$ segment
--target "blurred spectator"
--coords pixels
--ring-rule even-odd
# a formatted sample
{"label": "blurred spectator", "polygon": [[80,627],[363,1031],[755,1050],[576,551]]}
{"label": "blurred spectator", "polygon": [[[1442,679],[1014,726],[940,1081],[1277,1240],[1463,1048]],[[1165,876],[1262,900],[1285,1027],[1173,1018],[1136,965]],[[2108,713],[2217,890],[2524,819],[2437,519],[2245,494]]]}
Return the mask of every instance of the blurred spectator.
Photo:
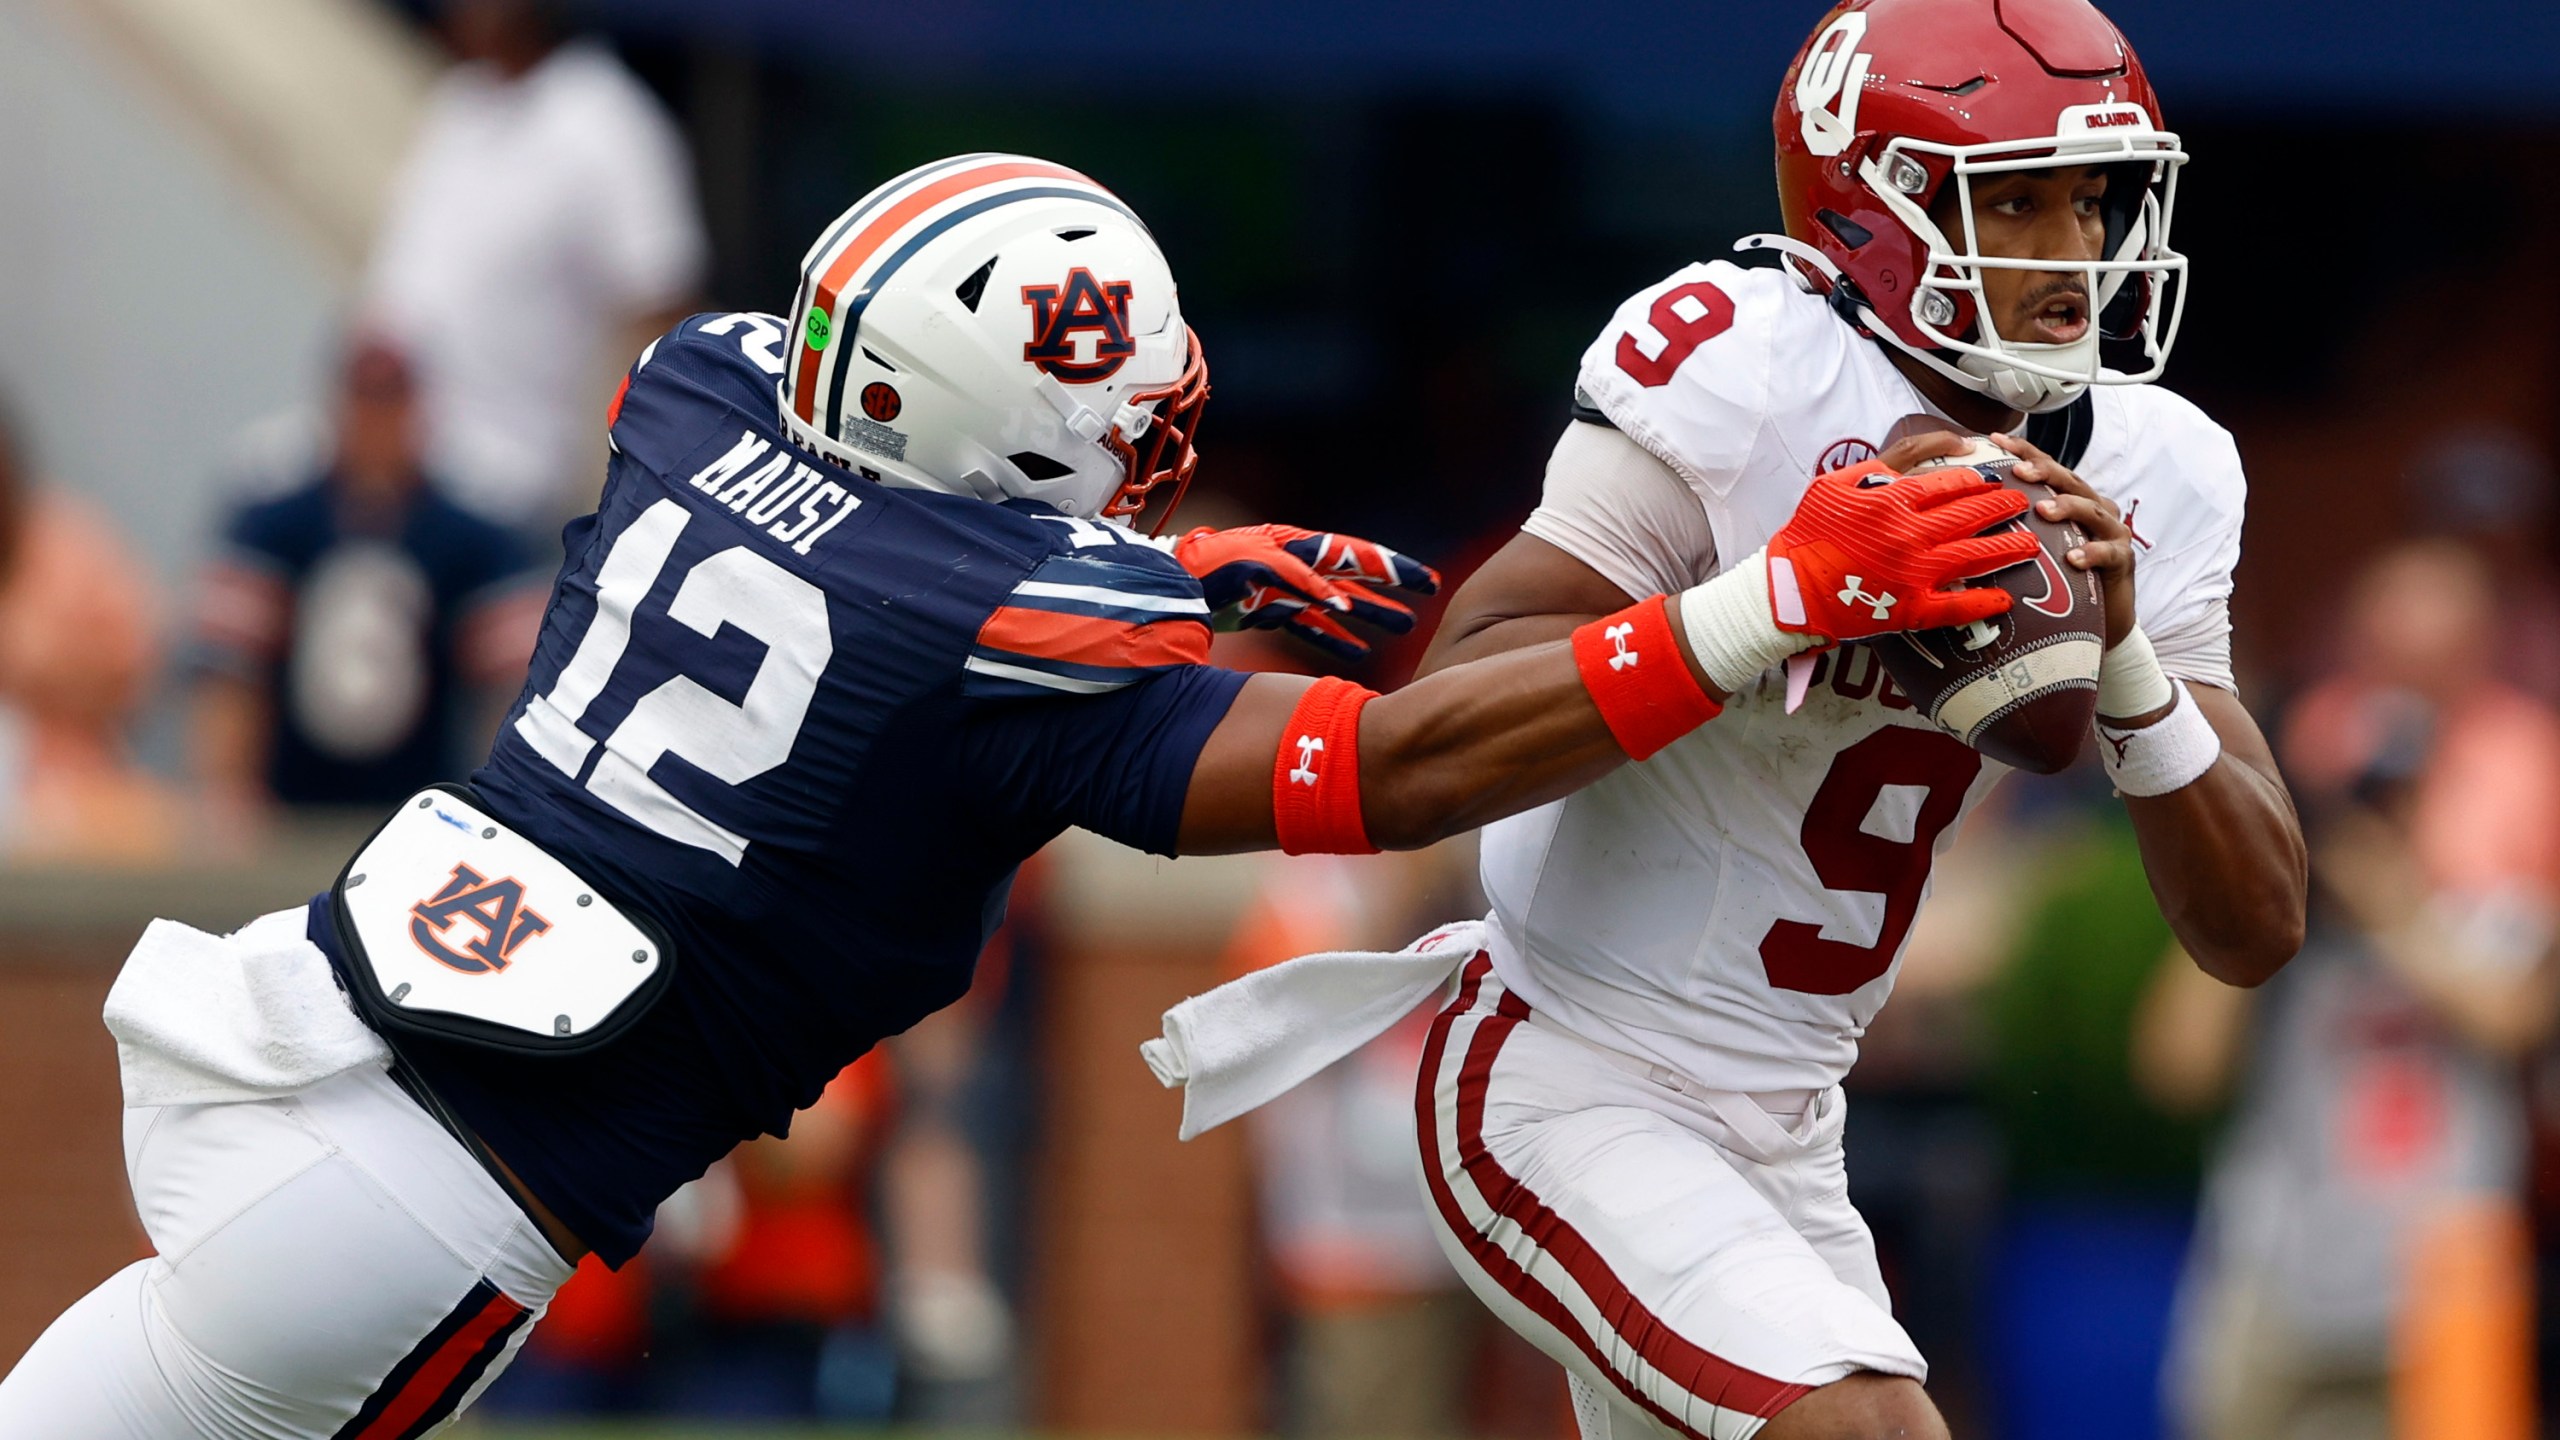
{"label": "blurred spectator", "polygon": [[404,357],[384,343],[365,339],[350,349],[340,377],[333,454],[285,495],[244,504],[232,514],[200,595],[191,743],[196,774],[217,814],[256,819],[272,801],[288,805],[378,805],[397,801],[427,783],[462,775],[525,671],[545,595],[516,537],[446,499],[421,466],[415,388]]}
{"label": "blurred spectator", "polygon": [[674,124],[648,90],[600,43],[570,39],[551,0],[451,0],[443,9],[446,32],[461,61],[438,85],[393,195],[365,286],[368,318],[415,356],[423,383],[430,464],[459,500],[530,536],[592,506],[599,484],[605,379],[676,318],[699,285],[707,257],[686,148]]}
{"label": "blurred spectator", "polygon": [[1029,1097],[1004,1093],[996,1048],[1023,962],[1037,956],[1037,935],[1045,909],[1044,864],[1037,856],[1019,872],[1007,904],[1007,919],[981,955],[968,996],[887,1042],[899,1084],[896,1129],[881,1165],[881,1203],[890,1257],[889,1308],[904,1383],[898,1409],[901,1421],[925,1424],[998,1424],[1013,1419],[1019,1403],[1011,1385],[1018,1344],[1014,1310],[996,1276],[995,1254],[1003,1220],[989,1187],[990,1167],[1002,1161],[988,1125],[990,1101],[998,1110]]}
{"label": "blurred spectator", "polygon": [[6,415],[0,415],[0,847],[15,862],[146,863],[167,859],[177,848],[182,820],[176,797],[132,759],[126,735],[159,663],[154,599],[148,580],[113,526],[81,500],[37,486]]}
{"label": "blurred spectator", "polygon": [[2137,1047],[2138,1073],[2155,1096],[2192,1109],[2211,1099],[2245,1035],[2251,1048],[2230,1131],[2211,1169],[2181,1308],[2171,1396],[2197,1440],[2350,1440],[2382,1436],[2517,1440],[2531,1432],[2530,1312],[2519,1209],[2526,1135],[2515,1061],[2551,1033],[2560,997],[2552,940],[2560,873],[2560,717],[2507,680],[2500,592],[2480,554],[2453,541],[2406,544],[2367,569],[2346,612],[2346,667],[2298,702],[2278,747],[2306,812],[2316,886],[2310,942],[2243,1019],[2249,996],[2202,978],[2178,956],[2163,967]]}
{"label": "blurred spectator", "polygon": [[2501,577],[2502,672],[2509,683],[2542,700],[2560,703],[2560,586],[2545,566],[2555,477],[2547,449],[2532,436],[2506,423],[2468,421],[2425,436],[2405,473],[2409,509],[2425,532],[2459,539],[2477,550]]}
{"label": "blurred spectator", "polygon": [[737,1417],[886,1420],[894,1394],[894,1369],[888,1348],[872,1329],[879,1310],[879,1259],[868,1219],[873,1163],[892,1112],[889,1056],[877,1049],[844,1070],[813,1105],[794,1116],[788,1137],[765,1136],[738,1148],[725,1163],[737,1186],[738,1212],[724,1243],[706,1255],[692,1277],[694,1312],[685,1357],[671,1377],[672,1410]]}
{"label": "blurred spectator", "polygon": [[[1413,1082],[1438,1001],[1435,997],[1383,1035],[1248,1117],[1264,1245],[1287,1324],[1280,1403],[1282,1432],[1325,1440],[1356,1436],[1451,1436],[1465,1430],[1468,1370],[1486,1317],[1441,1253],[1412,1162]],[[1311,951],[1401,947],[1431,927],[1481,907],[1465,874],[1473,847],[1457,845],[1424,852],[1349,859],[1318,855],[1266,859],[1256,898],[1240,922],[1228,954],[1230,973],[1243,974]]]}

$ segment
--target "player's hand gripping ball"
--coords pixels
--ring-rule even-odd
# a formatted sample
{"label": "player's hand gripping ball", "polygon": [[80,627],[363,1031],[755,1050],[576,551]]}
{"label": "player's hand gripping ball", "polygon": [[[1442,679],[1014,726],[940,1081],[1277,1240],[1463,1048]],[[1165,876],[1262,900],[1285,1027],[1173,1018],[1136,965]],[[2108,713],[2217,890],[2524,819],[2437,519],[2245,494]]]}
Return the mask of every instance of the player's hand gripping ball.
{"label": "player's hand gripping ball", "polygon": [[[2106,615],[2100,574],[2068,564],[2066,559],[2089,539],[2080,526],[2029,510],[1998,524],[1999,533],[2031,542],[2025,561],[1983,575],[1970,593],[2003,596],[2006,602],[1993,617],[1953,627],[1912,632],[1878,643],[1887,673],[1929,718],[1976,749],[2008,765],[2038,773],[2059,772],[2077,757],[2095,714],[2098,669],[2105,639]],[[2054,499],[2053,489],[2012,473],[2022,457],[1977,438],[1956,453],[1912,467],[1914,477],[1963,476],[1985,479],[2025,504]]]}
{"label": "player's hand gripping ball", "polygon": [[1340,622],[1347,618],[1392,634],[1409,633],[1416,622],[1412,609],[1373,586],[1420,596],[1436,593],[1440,577],[1430,567],[1379,544],[1350,536],[1275,524],[1221,530],[1198,528],[1178,538],[1172,551],[1178,562],[1199,580],[1219,629],[1282,629],[1344,660],[1355,660],[1369,653],[1370,645]]}
{"label": "player's hand gripping ball", "polygon": [[2027,510],[2028,500],[1967,469],[1902,477],[1877,459],[1818,476],[1767,549],[1771,608],[1780,629],[1833,643],[1989,620],[2009,608],[2010,596],[2000,589],[1964,589],[1963,582],[2031,559],[2036,542],[2010,523]]}

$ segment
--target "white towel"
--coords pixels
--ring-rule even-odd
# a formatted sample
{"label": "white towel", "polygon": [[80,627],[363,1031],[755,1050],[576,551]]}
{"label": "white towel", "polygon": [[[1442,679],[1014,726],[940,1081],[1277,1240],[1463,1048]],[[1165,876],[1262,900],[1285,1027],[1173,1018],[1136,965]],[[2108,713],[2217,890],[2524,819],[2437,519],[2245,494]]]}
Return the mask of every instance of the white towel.
{"label": "white towel", "polygon": [[1190,1139],[1274,1099],[1392,1027],[1484,948],[1485,923],[1471,920],[1439,928],[1398,952],[1333,952],[1305,955],[1250,974],[1183,1002],[1164,1013],[1162,1037],[1142,1043],[1141,1054],[1162,1085],[1186,1090],[1179,1139]]}
{"label": "white towel", "polygon": [[255,1100],[291,1094],[361,1065],[388,1063],[389,1048],[357,1015],[331,974],[325,956],[306,936],[306,910],[298,907],[270,914],[227,936],[214,936],[168,920],[154,920],[136,944],[108,995],[103,1018],[117,1041],[126,1107]]}

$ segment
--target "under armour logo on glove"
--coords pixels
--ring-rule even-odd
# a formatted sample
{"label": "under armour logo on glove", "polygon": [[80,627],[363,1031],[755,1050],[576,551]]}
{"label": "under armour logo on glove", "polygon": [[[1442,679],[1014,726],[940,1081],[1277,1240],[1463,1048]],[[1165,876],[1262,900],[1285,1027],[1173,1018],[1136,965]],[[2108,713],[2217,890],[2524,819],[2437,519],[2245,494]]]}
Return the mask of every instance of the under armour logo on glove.
{"label": "under armour logo on glove", "polygon": [[2027,509],[2027,499],[1964,468],[1903,477],[1874,459],[1815,478],[1792,517],[1767,546],[1771,610],[1780,630],[1834,643],[1887,633],[1966,625],[2007,611],[2011,596],[1999,587],[1962,588],[1963,582],[2035,558],[2039,542],[2024,528],[2007,525]]}
{"label": "under armour logo on glove", "polygon": [[1173,541],[1172,554],[1200,582],[1219,629],[1281,628],[1343,659],[1357,659],[1369,653],[1370,644],[1340,623],[1347,618],[1393,634],[1408,633],[1416,622],[1411,608],[1371,587],[1376,585],[1420,596],[1436,593],[1440,577],[1429,567],[1373,541],[1284,525],[1267,524],[1226,530],[1196,529]]}
{"label": "under armour logo on glove", "polygon": [[1869,594],[1862,589],[1862,576],[1851,575],[1846,578],[1845,587],[1838,592],[1838,600],[1844,607],[1873,606],[1872,619],[1881,620],[1887,619],[1897,598],[1889,593]]}
{"label": "under armour logo on glove", "polygon": [[1325,749],[1325,742],[1320,738],[1308,735],[1300,735],[1293,741],[1300,753],[1299,765],[1289,772],[1289,778],[1294,783],[1312,786],[1318,783],[1319,776],[1314,767],[1314,757]]}
{"label": "under armour logo on glove", "polygon": [[1634,631],[1634,627],[1630,622],[1607,626],[1602,633],[1615,649],[1608,661],[1611,671],[1619,671],[1639,663],[1639,653],[1629,648],[1627,641]]}

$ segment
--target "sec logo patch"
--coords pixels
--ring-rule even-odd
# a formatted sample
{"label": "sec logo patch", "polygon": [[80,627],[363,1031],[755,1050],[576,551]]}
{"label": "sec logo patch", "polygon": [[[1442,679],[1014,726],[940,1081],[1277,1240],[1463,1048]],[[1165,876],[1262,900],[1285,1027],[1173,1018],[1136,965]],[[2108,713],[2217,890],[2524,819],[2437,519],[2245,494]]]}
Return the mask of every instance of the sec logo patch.
{"label": "sec logo patch", "polygon": [[894,420],[902,411],[902,400],[898,392],[888,383],[875,381],[866,385],[860,393],[859,401],[864,414],[874,421],[884,423]]}
{"label": "sec logo patch", "polygon": [[1814,471],[1818,475],[1827,474],[1875,457],[1880,453],[1876,446],[1862,439],[1852,437],[1837,440],[1824,450]]}

